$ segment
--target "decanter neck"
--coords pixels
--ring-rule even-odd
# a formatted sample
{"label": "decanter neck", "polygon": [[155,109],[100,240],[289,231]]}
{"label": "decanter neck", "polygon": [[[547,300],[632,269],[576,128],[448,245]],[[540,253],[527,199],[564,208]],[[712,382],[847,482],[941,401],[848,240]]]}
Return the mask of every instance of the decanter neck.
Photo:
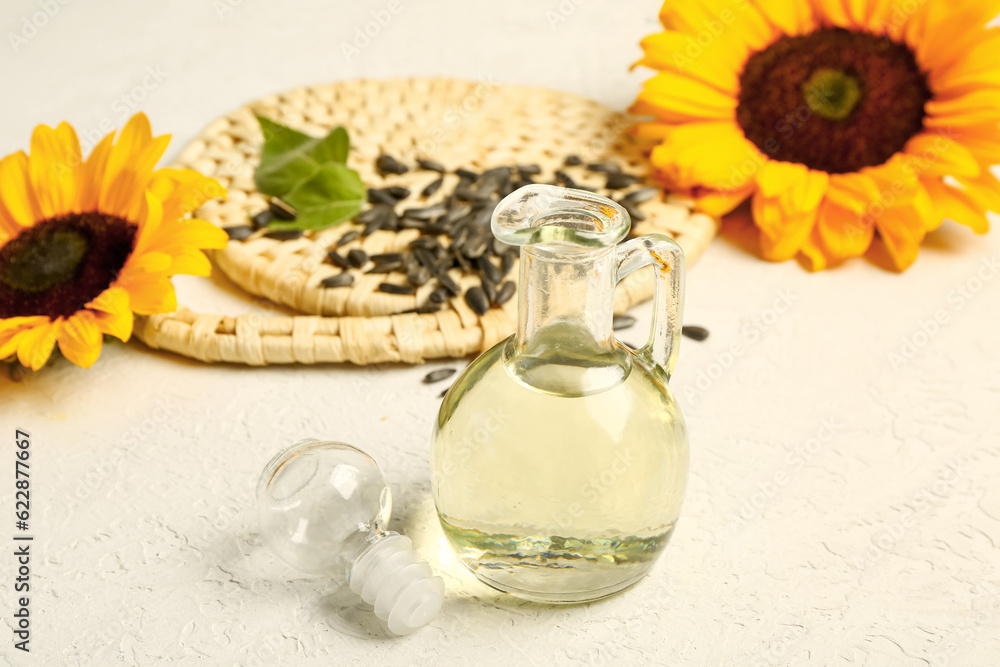
{"label": "decanter neck", "polygon": [[542,246],[522,246],[520,257],[519,306],[516,353],[533,356],[553,356],[585,357],[609,353],[614,347],[612,321],[616,270],[614,248],[557,248]]}

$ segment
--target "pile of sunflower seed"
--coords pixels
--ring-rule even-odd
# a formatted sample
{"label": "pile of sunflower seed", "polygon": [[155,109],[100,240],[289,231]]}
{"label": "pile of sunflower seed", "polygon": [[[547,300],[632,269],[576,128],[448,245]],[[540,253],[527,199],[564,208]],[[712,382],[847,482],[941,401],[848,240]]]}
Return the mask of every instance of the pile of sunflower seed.
{"label": "pile of sunflower seed", "polygon": [[[542,172],[538,164],[493,167],[481,173],[457,168],[458,184],[442,201],[423,207],[402,208],[400,204],[412,194],[409,189],[399,186],[368,189],[367,198],[371,206],[356,216],[354,222],[363,227],[346,232],[329,251],[325,260],[343,271],[322,281],[321,286],[329,288],[350,286],[355,280],[349,269],[361,269],[371,263],[366,274],[404,274],[407,284],[384,282],[377,288],[384,293],[409,295],[433,280],[435,287],[426,302],[408,312],[429,313],[438,311],[453,297],[463,296],[468,306],[481,316],[493,306],[501,306],[512,298],[516,291],[515,283],[507,278],[518,257],[519,249],[501,242],[493,236],[490,226],[492,214],[500,200],[519,188],[532,183]],[[368,255],[358,247],[345,253],[339,248],[379,230],[417,229],[421,236],[411,242],[407,251]],[[242,241],[275,220],[295,219],[295,211],[278,199],[272,199],[269,208],[252,217],[252,225],[228,228],[230,238]],[[639,184],[640,177],[625,173],[615,163],[590,163],[584,168],[605,178],[605,189],[618,192]],[[659,195],[659,187],[646,186],[634,190],[616,199],[636,222],[646,219],[639,206]],[[427,199],[438,194],[444,183],[445,166],[432,160],[418,159],[415,168],[435,174],[419,194]],[[376,168],[383,176],[404,174],[411,169],[392,156],[384,154],[376,159]],[[477,275],[481,283],[464,291],[448,273],[453,268]],[[558,170],[551,184],[592,191],[597,189],[577,182],[563,170]],[[302,230],[275,230],[265,232],[263,236],[278,240],[290,240],[303,236]],[[583,167],[583,162],[578,156],[569,156],[564,163],[566,167]]]}

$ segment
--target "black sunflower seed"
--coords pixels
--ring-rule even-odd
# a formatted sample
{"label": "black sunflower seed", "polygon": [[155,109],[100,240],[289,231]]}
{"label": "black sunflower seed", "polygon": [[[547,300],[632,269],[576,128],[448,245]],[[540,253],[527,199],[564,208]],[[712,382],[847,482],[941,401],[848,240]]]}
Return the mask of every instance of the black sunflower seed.
{"label": "black sunflower seed", "polygon": [[469,226],[463,226],[453,231],[451,238],[451,242],[448,249],[452,251],[458,250],[468,239],[470,234]]}
{"label": "black sunflower seed", "polygon": [[366,224],[362,232],[362,236],[369,236],[375,232],[383,228],[387,222],[387,218],[383,216],[375,219]]}
{"label": "black sunflower seed", "polygon": [[639,181],[638,177],[630,174],[620,173],[608,173],[605,187],[609,189],[622,189],[633,185]]}
{"label": "black sunflower seed", "polygon": [[354,284],[354,278],[350,273],[342,272],[342,273],[328,277],[322,280],[320,284],[325,288],[345,287]]}
{"label": "black sunflower seed", "polygon": [[497,293],[497,288],[495,283],[483,275],[480,279],[481,286],[488,303],[492,303],[496,301]]}
{"label": "black sunflower seed", "polygon": [[502,276],[506,276],[513,267],[518,255],[517,251],[513,250],[504,253],[501,257],[501,272]]}
{"label": "black sunflower seed", "polygon": [[264,237],[281,241],[299,239],[303,234],[303,230],[295,229],[279,229],[265,232]]}
{"label": "black sunflower seed", "polygon": [[450,377],[456,373],[456,369],[452,368],[442,368],[431,372],[424,376],[422,380],[423,384],[429,384],[441,381]]}
{"label": "black sunflower seed", "polygon": [[469,238],[463,245],[461,249],[461,254],[468,259],[474,259],[482,255],[486,252],[490,241],[487,237],[485,233],[476,233]]}
{"label": "black sunflower seed", "polygon": [[283,220],[292,220],[296,219],[297,215],[296,211],[290,206],[288,204],[277,198],[272,198],[269,203],[269,207],[274,216]]}
{"label": "black sunflower seed", "polygon": [[374,266],[365,273],[370,274],[385,274],[401,270],[403,267],[403,262],[401,258],[397,260],[385,260],[376,262]]}
{"label": "black sunflower seed", "polygon": [[440,287],[432,291],[429,296],[430,301],[438,304],[446,302],[449,298],[447,289]]}
{"label": "black sunflower seed", "polygon": [[704,327],[693,325],[684,325],[682,328],[682,334],[696,341],[703,341],[707,339],[709,335],[709,331]]}
{"label": "black sunflower seed", "polygon": [[376,159],[376,167],[381,174],[402,174],[408,172],[409,168],[390,155],[382,154]]}
{"label": "black sunflower seed", "polygon": [[235,240],[244,240],[253,234],[254,228],[248,225],[241,225],[224,228],[230,239]]}
{"label": "black sunflower seed", "polygon": [[453,254],[452,258],[457,266],[466,272],[472,272],[472,265],[468,258],[467,258],[459,251],[457,251]]}
{"label": "black sunflower seed", "polygon": [[632,221],[641,221],[645,220],[647,216],[633,203],[622,200],[618,202],[629,214]]}
{"label": "black sunflower seed", "polygon": [[403,212],[403,217],[417,220],[428,221],[437,219],[449,211],[444,203],[438,203],[427,207],[405,209]]}
{"label": "black sunflower seed", "polygon": [[384,189],[390,196],[397,200],[401,200],[410,196],[411,192],[409,189],[401,186],[390,186]]}
{"label": "black sunflower seed", "polygon": [[576,182],[569,175],[562,171],[556,171],[555,174],[556,177],[561,184],[568,188],[576,188],[577,186]]}
{"label": "black sunflower seed", "polygon": [[441,392],[438,396],[439,399],[443,399],[447,394],[450,389],[450,387]]}
{"label": "black sunflower seed", "polygon": [[489,309],[489,302],[483,289],[477,285],[467,290],[464,297],[467,305],[480,316],[484,315]]}
{"label": "black sunflower seed", "polygon": [[443,173],[446,171],[445,167],[440,163],[436,161],[428,159],[421,159],[417,158],[417,164],[421,169]]}
{"label": "black sunflower seed", "polygon": [[454,173],[460,177],[460,179],[471,182],[478,180],[479,174],[470,170],[463,168],[459,168]]}
{"label": "black sunflower seed", "polygon": [[592,163],[587,165],[587,169],[590,171],[602,173],[617,173],[621,171],[621,167],[614,163]]}
{"label": "black sunflower seed", "polygon": [[379,263],[389,261],[402,261],[404,257],[402,253],[396,252],[390,252],[388,253],[381,253],[370,255],[369,259],[374,262]]}
{"label": "black sunflower seed", "polygon": [[541,169],[539,165],[535,164],[524,164],[522,165],[517,165],[516,169],[521,177],[524,179],[531,180],[529,177],[533,175],[537,175],[541,173]]}
{"label": "black sunflower seed", "polygon": [[503,276],[500,270],[490,259],[487,255],[480,255],[476,261],[476,266],[481,274],[497,285],[502,280]]}
{"label": "black sunflower seed", "polygon": [[274,219],[275,215],[270,209],[266,209],[254,215],[251,219],[252,224],[255,229],[267,227]]}
{"label": "black sunflower seed", "polygon": [[430,197],[438,191],[442,185],[444,180],[442,176],[429,183],[421,192],[422,197]]}
{"label": "black sunflower seed", "polygon": [[428,282],[432,276],[430,269],[424,266],[418,266],[407,271],[407,278],[409,282],[415,286],[422,286]]}
{"label": "black sunflower seed", "polygon": [[472,207],[467,204],[457,204],[449,209],[442,218],[442,222],[446,224],[455,222],[468,215],[472,212]]}
{"label": "black sunflower seed", "polygon": [[382,228],[389,231],[398,231],[399,228],[400,218],[393,208],[389,208],[387,212]]}
{"label": "black sunflower seed", "polygon": [[394,206],[396,203],[396,199],[385,189],[379,189],[369,188],[367,191],[367,197],[369,202],[373,204],[382,204],[390,206]]}
{"label": "black sunflower seed", "polygon": [[347,259],[350,265],[354,267],[359,268],[363,266],[367,263],[368,259],[367,253],[365,251],[356,248],[348,252]]}
{"label": "black sunflower seed", "polygon": [[413,255],[420,264],[431,270],[437,270],[437,261],[432,251],[431,251],[424,247],[414,247],[412,250]]}
{"label": "black sunflower seed", "polygon": [[565,158],[564,165],[567,166],[577,166],[582,164],[582,160],[579,156],[575,155],[570,155]]}
{"label": "black sunflower seed", "polygon": [[443,287],[454,296],[457,296],[461,294],[461,288],[455,280],[451,276],[443,272],[438,275],[438,280],[442,287]]}
{"label": "black sunflower seed", "polygon": [[506,281],[498,288],[495,302],[498,306],[502,305],[511,299],[516,292],[516,286],[513,281]]}
{"label": "black sunflower seed", "polygon": [[356,239],[360,236],[360,232],[356,230],[351,230],[353,231],[349,231],[340,237],[336,243],[335,247],[339,248],[347,244]]}
{"label": "black sunflower seed", "polygon": [[360,224],[367,224],[385,214],[386,206],[382,205],[383,206],[374,206],[362,212],[356,216],[356,222]]}
{"label": "black sunflower seed", "polygon": [[334,250],[332,250],[327,253],[327,258],[329,259],[330,263],[342,269],[346,269],[350,267],[350,265],[345,257],[341,255]]}
{"label": "black sunflower seed", "polygon": [[427,225],[426,221],[404,217],[399,220],[398,226],[402,229],[415,229],[424,230]]}
{"label": "black sunflower seed", "polygon": [[629,315],[617,315],[613,317],[612,326],[614,330],[624,330],[633,326],[636,322],[636,318]]}
{"label": "black sunflower seed", "polygon": [[415,288],[411,286],[383,282],[378,286],[378,290],[384,293],[400,295],[413,295],[415,292]]}
{"label": "black sunflower seed", "polygon": [[637,205],[653,199],[660,191],[660,189],[654,186],[647,186],[636,190],[627,194],[622,198],[621,202],[627,202],[632,205]]}

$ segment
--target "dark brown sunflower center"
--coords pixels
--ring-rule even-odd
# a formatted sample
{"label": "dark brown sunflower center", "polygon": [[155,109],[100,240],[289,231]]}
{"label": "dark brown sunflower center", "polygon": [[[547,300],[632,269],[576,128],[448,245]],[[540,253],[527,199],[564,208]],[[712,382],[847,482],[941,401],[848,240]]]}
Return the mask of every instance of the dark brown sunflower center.
{"label": "dark brown sunflower center", "polygon": [[737,119],[746,137],[772,159],[805,164],[811,168],[832,173],[853,172],[867,166],[882,164],[923,128],[924,105],[931,97],[930,89],[909,48],[888,38],[836,28],[822,28],[804,36],[784,37],[749,57],[741,77]]}
{"label": "dark brown sunflower center", "polygon": [[52,318],[71,315],[103,292],[117,277],[133,249],[137,227],[122,218],[95,212],[68,215],[43,221],[25,230],[0,249],[0,319],[21,316],[47,315]]}

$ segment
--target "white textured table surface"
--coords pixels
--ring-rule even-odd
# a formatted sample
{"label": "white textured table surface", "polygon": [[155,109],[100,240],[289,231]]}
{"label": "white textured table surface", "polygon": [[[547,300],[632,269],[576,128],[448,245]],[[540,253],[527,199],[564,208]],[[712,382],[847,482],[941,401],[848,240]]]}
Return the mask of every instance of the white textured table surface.
{"label": "white textured table surface", "polygon": [[[145,350],[140,344],[109,346],[90,372],[62,363],[27,384],[0,379],[0,499],[0,542],[13,544],[13,429],[26,427],[33,435],[32,654],[12,650],[14,547],[0,547],[0,660],[17,664],[369,664],[976,665],[1000,664],[1000,337],[998,333],[1000,234],[981,237],[948,224],[905,275],[888,274],[863,262],[813,276],[793,264],[767,265],[718,240],[688,277],[687,320],[711,329],[706,343],[684,341],[674,387],[687,417],[692,443],[691,485],[682,519],[665,558],[646,581],[620,596],[588,606],[548,607],[499,596],[459,572],[443,544],[429,497],[428,439],[441,388],[418,382],[430,368],[247,368],[204,365]],[[143,108],[157,131],[174,133],[173,152],[212,118],[250,99],[296,85],[362,76],[443,75],[541,85],[581,93],[618,107],[629,103],[645,73],[627,73],[641,36],[656,29],[657,3],[565,1],[483,3],[398,0],[399,13],[350,59],[340,45],[389,3],[241,0],[170,2],[5,0],[0,15],[1,154],[27,147],[33,124],[70,120],[88,141]],[[258,471],[277,448],[310,434],[346,440],[368,449],[384,465],[395,495],[394,527],[406,531],[446,579],[450,594],[432,626],[404,639],[386,637],[375,618],[328,582],[296,575],[266,551],[257,535],[251,494]],[[238,313],[247,303],[208,280],[177,280],[184,303]],[[48,4],[53,14],[35,34],[25,25]],[[929,334],[922,329],[937,313],[948,321]],[[14,49],[8,33],[32,34]],[[647,307],[637,309],[641,327],[648,323]]]}

